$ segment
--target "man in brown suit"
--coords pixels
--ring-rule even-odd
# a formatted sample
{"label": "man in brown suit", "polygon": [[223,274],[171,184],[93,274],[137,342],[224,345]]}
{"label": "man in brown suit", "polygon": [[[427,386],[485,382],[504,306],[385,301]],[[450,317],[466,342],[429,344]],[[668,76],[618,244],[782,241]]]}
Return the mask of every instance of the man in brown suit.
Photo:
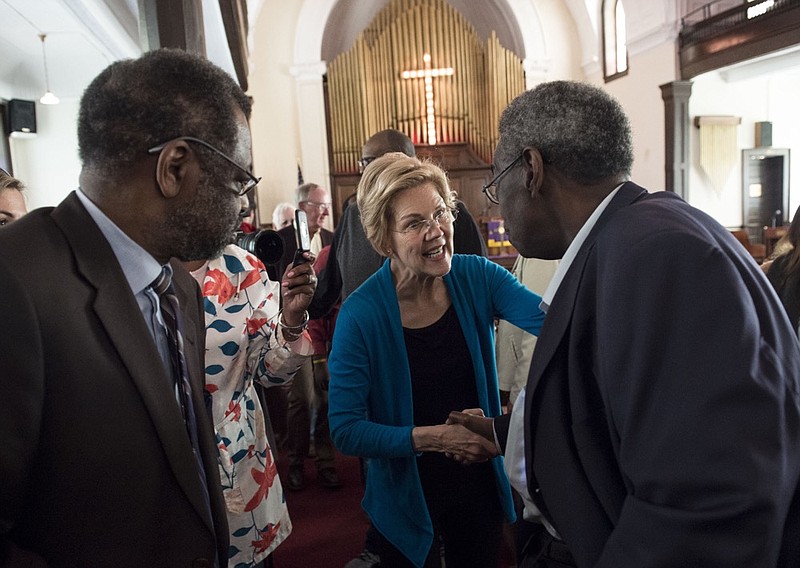
{"label": "man in brown suit", "polygon": [[[195,282],[171,257],[186,261],[217,256],[238,225],[243,195],[258,183],[250,172],[249,100],[231,77],[201,57],[174,50],[160,50],[108,66],[88,87],[81,101],[78,135],[82,169],[79,188],[55,208],[38,209],[0,232],[0,310],[3,328],[0,343],[0,549],[0,566],[158,567],[225,566],[227,562],[227,525],[217,469],[217,453],[213,429],[205,409],[203,382],[204,333],[201,298]],[[151,285],[164,268],[172,267],[172,280],[182,316],[183,363],[168,342],[162,298]],[[180,389],[182,376],[191,388]],[[302,322],[284,321],[288,327]]]}

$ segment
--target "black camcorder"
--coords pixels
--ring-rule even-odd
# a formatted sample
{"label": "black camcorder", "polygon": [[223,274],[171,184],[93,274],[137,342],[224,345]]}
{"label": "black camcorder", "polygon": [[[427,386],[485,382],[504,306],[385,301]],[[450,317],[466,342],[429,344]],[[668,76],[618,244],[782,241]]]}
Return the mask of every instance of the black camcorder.
{"label": "black camcorder", "polygon": [[279,262],[283,254],[284,247],[282,238],[275,231],[269,230],[260,230],[252,233],[236,232],[234,236],[234,241],[237,246],[253,254],[262,261],[263,265],[271,265]]}

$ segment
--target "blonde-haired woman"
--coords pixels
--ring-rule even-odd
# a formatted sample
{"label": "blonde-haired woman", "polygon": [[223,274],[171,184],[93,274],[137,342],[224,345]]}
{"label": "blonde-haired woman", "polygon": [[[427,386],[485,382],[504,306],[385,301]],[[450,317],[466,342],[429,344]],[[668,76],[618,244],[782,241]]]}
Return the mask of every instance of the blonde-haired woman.
{"label": "blonde-haired woman", "polygon": [[[477,255],[453,255],[454,197],[444,172],[436,166],[397,152],[379,157],[366,168],[356,194],[365,232],[373,247],[388,258],[381,269],[346,299],[338,317],[330,360],[329,415],[333,440],[342,453],[370,458],[363,505],[379,534],[378,550],[382,566],[440,566],[440,548],[449,567],[470,566],[490,567],[496,563],[504,517],[510,521],[515,518],[508,481],[494,445],[457,425],[445,425],[450,410],[479,409],[488,416],[499,416],[500,406],[495,365],[493,324],[496,316],[538,335],[544,316],[538,306],[542,298],[528,291],[505,269]],[[484,457],[484,462],[466,467],[447,457]]]}

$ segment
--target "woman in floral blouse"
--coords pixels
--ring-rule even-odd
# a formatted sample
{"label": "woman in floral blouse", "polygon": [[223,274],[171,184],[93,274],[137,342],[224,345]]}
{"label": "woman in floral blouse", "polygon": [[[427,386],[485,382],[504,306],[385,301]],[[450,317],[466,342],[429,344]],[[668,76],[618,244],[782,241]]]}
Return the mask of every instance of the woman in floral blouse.
{"label": "woman in floral blouse", "polygon": [[[257,567],[290,533],[292,528],[274,458],[267,439],[265,417],[255,389],[255,381],[266,387],[285,384],[313,351],[310,339],[305,329],[308,319],[306,309],[315,289],[316,279],[310,263],[287,269],[282,286],[269,280],[263,264],[253,255],[234,245],[228,245],[221,256],[207,262],[185,263],[202,288],[206,322],[206,389],[212,396],[212,412],[219,451],[219,471],[226,503],[230,533],[229,567]],[[285,295],[281,313],[279,293]],[[303,322],[289,327],[286,322]]]}

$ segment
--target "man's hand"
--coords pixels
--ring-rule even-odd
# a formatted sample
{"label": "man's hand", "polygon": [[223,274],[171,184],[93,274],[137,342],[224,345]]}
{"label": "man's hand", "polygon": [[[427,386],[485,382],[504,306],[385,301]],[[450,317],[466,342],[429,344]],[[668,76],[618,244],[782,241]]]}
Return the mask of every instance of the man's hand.
{"label": "man's hand", "polygon": [[495,445],[493,425],[493,418],[489,418],[485,417],[481,409],[465,409],[463,412],[453,411],[449,414],[446,424],[460,425],[481,436],[491,443],[493,447]]}

